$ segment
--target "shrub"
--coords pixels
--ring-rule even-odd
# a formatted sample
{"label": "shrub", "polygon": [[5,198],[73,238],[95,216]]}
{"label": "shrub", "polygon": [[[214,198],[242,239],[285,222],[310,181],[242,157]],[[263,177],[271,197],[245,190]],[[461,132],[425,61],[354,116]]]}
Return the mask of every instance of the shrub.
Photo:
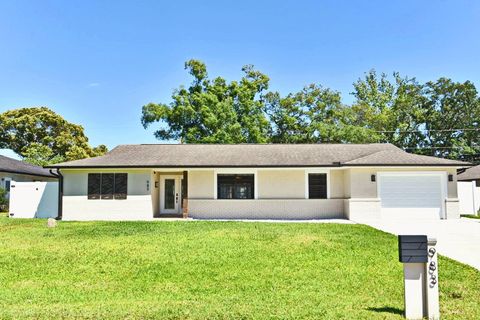
{"label": "shrub", "polygon": [[7,196],[7,191],[3,188],[0,187],[0,212],[7,212],[8,210],[8,204],[9,204]]}

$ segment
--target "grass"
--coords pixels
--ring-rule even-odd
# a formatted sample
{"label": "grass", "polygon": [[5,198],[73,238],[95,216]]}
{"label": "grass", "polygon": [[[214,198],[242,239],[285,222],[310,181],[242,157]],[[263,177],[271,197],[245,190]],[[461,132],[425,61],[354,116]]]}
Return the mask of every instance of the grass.
{"label": "grass", "polygon": [[[396,237],[362,225],[246,223],[236,222],[60,222],[57,228],[47,229],[45,220],[27,220],[0,218],[0,319],[16,318],[54,319],[59,318],[94,319],[251,319],[402,319],[403,307],[402,265],[398,262]],[[479,319],[480,273],[474,269],[441,256],[439,263],[442,319]]]}
{"label": "grass", "polygon": [[461,217],[469,218],[474,219],[480,219],[480,215],[467,214],[465,215],[461,215]]}

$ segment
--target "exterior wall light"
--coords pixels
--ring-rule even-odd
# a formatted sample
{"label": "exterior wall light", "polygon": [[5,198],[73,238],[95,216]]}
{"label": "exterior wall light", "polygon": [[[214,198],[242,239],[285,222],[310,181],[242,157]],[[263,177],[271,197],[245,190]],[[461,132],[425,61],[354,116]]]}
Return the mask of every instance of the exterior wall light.
{"label": "exterior wall light", "polygon": [[375,182],[376,180],[376,176],[377,175],[373,174],[371,176],[371,182]]}
{"label": "exterior wall light", "polygon": [[451,182],[453,181],[453,174],[449,174],[448,177],[448,181]]}

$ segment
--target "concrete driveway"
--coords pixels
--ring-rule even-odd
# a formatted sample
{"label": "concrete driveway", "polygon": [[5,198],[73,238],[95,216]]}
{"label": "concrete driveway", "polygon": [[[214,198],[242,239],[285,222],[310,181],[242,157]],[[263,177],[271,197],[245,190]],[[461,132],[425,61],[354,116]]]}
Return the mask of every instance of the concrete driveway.
{"label": "concrete driveway", "polygon": [[461,218],[462,219],[448,220],[418,221],[380,220],[358,221],[355,222],[366,224],[383,231],[397,235],[400,234],[425,234],[429,237],[437,238],[437,249],[440,254],[469,265],[480,270],[480,220]]}

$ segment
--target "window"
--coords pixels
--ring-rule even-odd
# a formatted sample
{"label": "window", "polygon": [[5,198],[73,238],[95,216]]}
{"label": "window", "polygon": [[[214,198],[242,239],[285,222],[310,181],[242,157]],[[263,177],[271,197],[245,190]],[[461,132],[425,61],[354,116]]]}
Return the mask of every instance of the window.
{"label": "window", "polygon": [[217,199],[254,199],[254,174],[218,174],[217,179]]}
{"label": "window", "polygon": [[7,193],[10,192],[11,181],[9,180],[5,180],[5,189]]}
{"label": "window", "polygon": [[106,200],[113,199],[127,199],[127,193],[128,177],[126,173],[89,173],[88,176],[88,199],[102,199]]}
{"label": "window", "polygon": [[326,199],[327,197],[327,174],[323,173],[319,174],[315,173],[313,174],[309,174],[308,177],[308,181],[309,199]]}

